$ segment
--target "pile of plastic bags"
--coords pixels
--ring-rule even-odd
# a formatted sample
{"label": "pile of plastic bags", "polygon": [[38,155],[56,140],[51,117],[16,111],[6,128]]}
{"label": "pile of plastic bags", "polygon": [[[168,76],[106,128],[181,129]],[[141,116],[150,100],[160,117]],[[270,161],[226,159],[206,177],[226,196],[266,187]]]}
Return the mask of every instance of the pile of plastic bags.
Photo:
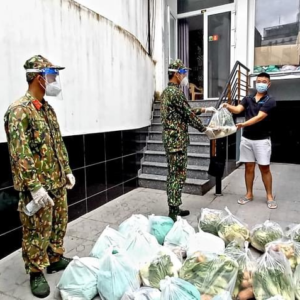
{"label": "pile of plastic bags", "polygon": [[[74,258],[64,272],[57,286],[63,300],[92,300],[98,295],[101,300],[248,300],[252,299],[263,300],[300,300],[300,224],[292,224],[285,232],[278,223],[270,221],[254,226],[252,230],[227,209],[221,210],[203,208],[198,219],[198,232],[184,219],[179,216],[175,224],[170,218],[162,216],[153,216],[133,215],[119,226],[118,231],[107,226],[99,237],[90,253],[90,257]],[[256,260],[251,251],[251,246],[262,253]]]}

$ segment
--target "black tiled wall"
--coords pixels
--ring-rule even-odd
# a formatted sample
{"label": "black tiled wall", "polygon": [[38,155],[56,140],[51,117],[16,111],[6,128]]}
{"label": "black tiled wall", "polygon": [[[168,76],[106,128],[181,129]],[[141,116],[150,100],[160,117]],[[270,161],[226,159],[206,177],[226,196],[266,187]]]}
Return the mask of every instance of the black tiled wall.
{"label": "black tiled wall", "polygon": [[[148,127],[140,128],[141,129],[64,137],[64,139],[69,155],[70,163],[73,173],[76,178],[76,184],[73,190],[68,191],[69,217],[69,222],[136,188],[138,182],[137,177],[143,150],[146,144],[146,139],[148,131]],[[21,242],[22,230],[17,210],[18,200],[18,193],[13,188],[11,172],[8,151],[6,143],[0,143],[0,246],[0,259],[21,247]]]}

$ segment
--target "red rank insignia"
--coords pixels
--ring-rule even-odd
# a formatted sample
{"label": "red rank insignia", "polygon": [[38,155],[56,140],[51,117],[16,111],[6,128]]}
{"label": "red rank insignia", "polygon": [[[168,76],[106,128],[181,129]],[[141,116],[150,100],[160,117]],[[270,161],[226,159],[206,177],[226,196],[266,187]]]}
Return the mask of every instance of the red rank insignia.
{"label": "red rank insignia", "polygon": [[40,109],[42,106],[41,102],[36,99],[32,101],[32,102],[37,110],[41,110]]}

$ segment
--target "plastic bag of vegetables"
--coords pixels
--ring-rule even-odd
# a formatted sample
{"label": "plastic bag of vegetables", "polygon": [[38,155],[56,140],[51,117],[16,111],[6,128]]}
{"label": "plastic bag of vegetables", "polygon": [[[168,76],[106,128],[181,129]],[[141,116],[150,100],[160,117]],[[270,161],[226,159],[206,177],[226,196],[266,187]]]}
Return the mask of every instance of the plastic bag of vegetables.
{"label": "plastic bag of vegetables", "polygon": [[149,222],[148,218],[143,215],[139,214],[133,214],[131,217],[122,222],[119,226],[118,231],[124,235],[125,236],[127,236],[133,233],[137,230],[141,230],[147,232],[151,231],[150,230]]}
{"label": "plastic bag of vegetables", "polygon": [[60,292],[61,296],[63,300],[90,300],[94,298],[98,293],[97,288],[97,272],[99,271],[100,261],[99,259],[91,257],[87,257],[81,258],[75,256],[63,273],[57,286]]}
{"label": "plastic bag of vegetables", "polygon": [[238,266],[237,262],[225,254],[205,253],[198,252],[191,257],[186,260],[181,269],[179,273],[179,277],[187,281],[196,286],[203,298],[208,299],[215,296],[227,291],[232,294],[235,286],[238,270]]}
{"label": "plastic bag of vegetables", "polygon": [[288,238],[285,238],[285,237],[272,242],[271,242],[266,245],[266,250],[267,252],[269,248],[270,249],[274,251],[279,251],[283,253],[287,259],[293,272],[296,268],[299,263],[300,265],[300,243],[298,243]]}
{"label": "plastic bag of vegetables", "polygon": [[167,276],[165,279],[160,282],[161,298],[160,300],[200,300],[200,294],[198,290],[191,284],[179,278],[171,277]]}
{"label": "plastic bag of vegetables", "polygon": [[157,254],[161,247],[158,243],[155,237],[148,233],[141,230],[136,230],[138,231],[133,232],[129,237],[128,245],[126,249],[128,255],[132,258],[133,258],[133,261],[138,269],[146,263],[152,260]]}
{"label": "plastic bag of vegetables", "polygon": [[250,232],[246,224],[241,221],[231,213],[227,207],[226,206],[225,211],[229,214],[221,220],[218,226],[218,234],[225,242],[227,244],[234,240],[239,239],[248,240],[250,236]]}
{"label": "plastic bag of vegetables", "polygon": [[122,300],[160,300],[161,294],[161,293],[158,289],[146,287],[141,287],[141,288],[137,290],[134,292],[126,292],[121,299]]}
{"label": "plastic bag of vegetables", "polygon": [[150,234],[151,234],[156,237],[157,240],[160,245],[163,245],[166,235],[167,235],[173,226],[174,225],[174,221],[170,218],[165,216],[159,216],[151,215],[150,217],[149,215]]}
{"label": "plastic bag of vegetables", "polygon": [[104,256],[100,259],[99,270],[97,274],[97,280],[98,278],[97,286],[100,297],[103,300],[120,300],[125,292],[133,292],[137,290],[140,286],[139,276],[138,271],[135,267],[135,265],[128,254],[124,252],[118,252],[114,250],[109,249]]}
{"label": "plastic bag of vegetables", "polygon": [[225,249],[225,245],[224,241],[220,238],[212,234],[204,232],[205,231],[200,231],[200,232],[193,235],[190,238],[187,249],[187,257],[191,257],[194,253],[199,251],[201,252],[216,253],[220,254],[224,253]]}
{"label": "plastic bag of vegetables", "polygon": [[280,252],[275,252],[269,249],[257,260],[257,268],[254,273],[253,278],[253,284],[255,299],[258,300],[263,300],[271,298],[271,297],[280,295],[283,299],[288,300],[294,300],[295,298],[294,288],[291,268],[287,260],[284,255]]}
{"label": "plastic bag of vegetables", "polygon": [[118,248],[123,249],[121,248],[126,248],[126,238],[122,234],[115,230],[107,226],[102,233],[96,242],[89,255],[90,256],[94,257],[101,258],[106,250],[112,246]]}
{"label": "plastic bag of vegetables", "polygon": [[255,260],[249,249],[249,243],[247,242],[244,243],[240,241],[234,241],[229,244],[225,250],[225,254],[237,261],[238,265],[238,272],[237,279],[235,287],[233,294],[234,299],[246,300],[254,298],[253,287],[253,274],[255,270],[256,265]]}
{"label": "plastic bag of vegetables", "polygon": [[283,237],[283,231],[280,225],[275,222],[267,220],[262,224],[257,225],[252,229],[250,238],[251,244],[253,247],[262,252],[266,251],[265,250],[265,247],[267,243],[274,241]]}
{"label": "plastic bag of vegetables", "polygon": [[200,216],[198,218],[198,225],[199,231],[202,230],[205,232],[207,232],[215,235],[218,236],[218,225],[222,219],[226,215],[224,211],[206,208],[202,208]]}
{"label": "plastic bag of vegetables", "polygon": [[194,228],[190,225],[189,225],[187,221],[178,216],[177,220],[172,228],[166,236],[164,245],[172,250],[175,249],[181,249],[183,254],[184,257],[185,255],[184,251],[185,252],[187,248],[190,237],[195,234],[195,232]]}
{"label": "plastic bag of vegetables", "polygon": [[140,275],[144,286],[147,286],[156,288],[160,288],[160,281],[163,280],[166,276],[173,277],[178,277],[178,273],[182,266],[182,264],[174,253],[166,247],[162,247],[158,253],[155,259],[143,266],[140,270]]}
{"label": "plastic bag of vegetables", "polygon": [[275,296],[268,299],[266,300],[285,300],[282,296],[278,295]]}
{"label": "plastic bag of vegetables", "polygon": [[288,227],[288,231],[286,232],[286,236],[294,240],[295,241],[300,243],[300,224],[293,224]]}
{"label": "plastic bag of vegetables", "polygon": [[295,293],[296,299],[300,300],[300,265],[298,265],[294,273],[294,279]]}

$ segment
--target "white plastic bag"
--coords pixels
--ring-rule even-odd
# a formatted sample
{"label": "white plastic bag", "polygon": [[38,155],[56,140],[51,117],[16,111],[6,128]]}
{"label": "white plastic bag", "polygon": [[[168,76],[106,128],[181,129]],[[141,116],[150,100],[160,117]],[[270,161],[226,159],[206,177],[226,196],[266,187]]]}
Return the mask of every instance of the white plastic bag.
{"label": "white plastic bag", "polygon": [[218,234],[225,242],[227,244],[234,240],[239,239],[246,241],[248,240],[250,236],[250,232],[247,225],[241,221],[231,213],[227,207],[226,206],[225,211],[229,214],[221,220],[218,226]]}
{"label": "white plastic bag", "polygon": [[267,220],[263,224],[259,224],[255,226],[254,227],[251,231],[250,240],[253,247],[262,252],[264,252],[266,244],[268,243],[276,240],[282,238],[283,234],[283,231],[280,225],[275,222]]}
{"label": "white plastic bag", "polygon": [[232,300],[231,296],[229,292],[224,292],[214,297],[213,298],[212,300]]}
{"label": "white plastic bag", "polygon": [[147,232],[151,231],[150,230],[149,222],[148,218],[143,215],[139,214],[133,214],[131,217],[122,222],[119,226],[118,231],[124,235],[125,236],[127,236],[133,233],[137,230],[141,230]]}
{"label": "white plastic bag", "polygon": [[107,226],[99,237],[91,251],[89,256],[100,258],[103,256],[104,252],[112,246],[116,248],[123,249],[127,248],[126,247],[127,241],[125,237],[122,234],[115,230]]}
{"label": "white plastic bag", "polygon": [[172,228],[166,236],[164,245],[172,250],[180,248],[184,251],[186,251],[190,237],[195,234],[195,232],[194,228],[190,225],[188,223],[185,219],[183,219],[179,216],[178,215],[177,220]]}
{"label": "white plastic bag", "polygon": [[161,247],[161,248],[156,257],[150,262],[144,265],[140,270],[140,275],[144,286],[154,287],[159,289],[160,285],[160,281],[164,279],[166,276],[173,277],[178,277],[178,273],[182,266],[181,262],[173,252],[169,249],[165,247]]}
{"label": "white plastic bag", "polygon": [[174,225],[174,221],[170,218],[165,216],[160,216],[150,215],[149,218],[150,234],[151,234],[156,237],[157,240],[160,245],[163,245],[166,235],[167,235],[173,226]]}
{"label": "white plastic bag", "polygon": [[231,113],[225,108],[220,108],[214,113],[208,126],[208,127],[219,130],[214,131],[215,135],[214,139],[216,139],[228,136],[235,133],[237,130]]}
{"label": "white plastic bag", "polygon": [[249,249],[249,243],[247,242],[243,243],[243,241],[234,241],[229,244],[225,250],[225,254],[237,261],[239,267],[238,272],[235,288],[233,294],[234,299],[245,300],[254,298],[253,285],[253,276],[256,266],[255,260],[252,254]]}
{"label": "white plastic bag", "polygon": [[204,232],[205,231],[199,231],[201,232],[195,234],[191,236],[187,247],[187,257],[191,257],[196,251],[204,252],[222,254],[225,250],[225,245],[224,241],[220,238],[212,234]]}
{"label": "white plastic bag", "polygon": [[99,270],[97,274],[97,280],[98,278],[97,286],[100,297],[103,300],[120,300],[125,292],[133,292],[137,290],[140,286],[138,270],[135,267],[135,265],[131,259],[126,253],[122,252],[111,251],[111,249],[110,248],[100,261]]}
{"label": "white plastic bag", "polygon": [[300,243],[300,224],[293,224],[288,227],[288,231],[286,232],[286,236],[294,240],[295,241]]}
{"label": "white plastic bag", "polygon": [[160,300],[161,294],[161,293],[158,289],[146,287],[141,287],[141,288],[134,292],[126,292],[123,296],[121,300]]}
{"label": "white plastic bag", "polygon": [[294,281],[295,291],[295,295],[297,300],[300,300],[300,265],[298,265],[295,271],[294,276]]}
{"label": "white plastic bag", "polygon": [[280,252],[275,252],[269,248],[257,261],[257,268],[253,276],[253,284],[255,299],[258,300],[263,300],[268,299],[274,296],[280,295],[286,300],[294,300],[295,298],[294,285],[292,276],[292,272],[289,264],[287,260],[284,255]]}
{"label": "white plastic bag", "polygon": [[128,255],[132,258],[134,263],[138,269],[146,263],[152,260],[157,254],[161,247],[158,243],[155,237],[148,233],[141,230],[138,230],[131,234],[129,238],[129,242],[126,250]]}
{"label": "white plastic bag", "polygon": [[201,213],[198,219],[198,227],[199,231],[202,230],[205,232],[207,232],[215,235],[218,236],[218,225],[220,222],[226,215],[225,211],[213,209],[205,208],[201,208]]}
{"label": "white plastic bag", "polygon": [[96,258],[90,257],[86,257],[80,258],[75,256],[63,273],[57,286],[60,291],[61,296],[63,300],[90,300],[94,298],[98,293],[97,288],[97,274],[99,270],[100,260]]}
{"label": "white plastic bag", "polygon": [[191,284],[190,283],[179,278],[170,277],[166,277],[166,279],[161,281],[160,286],[161,292],[161,299],[159,300],[200,300],[200,294],[196,288]]}

